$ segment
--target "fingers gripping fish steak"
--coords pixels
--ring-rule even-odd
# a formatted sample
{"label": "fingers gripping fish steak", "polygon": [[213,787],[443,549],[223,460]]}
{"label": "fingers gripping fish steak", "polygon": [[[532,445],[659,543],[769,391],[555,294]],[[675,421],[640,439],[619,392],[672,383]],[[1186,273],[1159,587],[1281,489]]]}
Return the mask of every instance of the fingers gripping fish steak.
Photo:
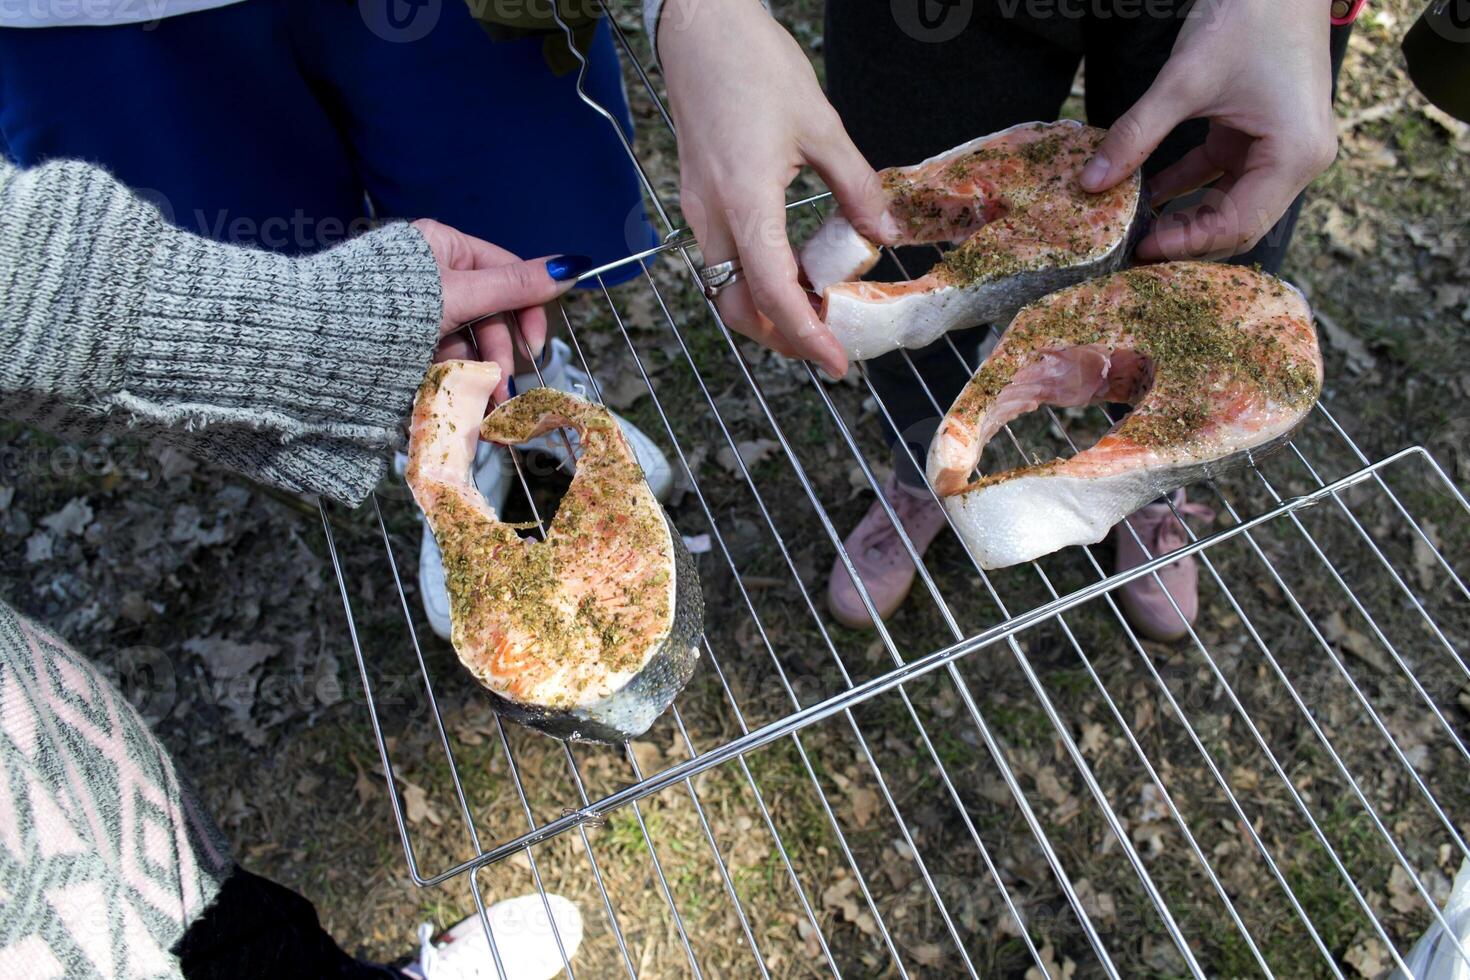
{"label": "fingers gripping fish steak", "polygon": [[[415,400],[407,480],[442,550],[451,607],[452,643],[461,661],[490,693],[502,715],[556,737],[616,743],[643,734],[689,680],[698,659],[703,609],[698,577],[682,540],[653,495],[615,419],[603,408],[553,388],[536,388],[506,402],[480,421],[500,373],[493,364],[452,360],[432,367]],[[522,538],[512,526],[500,521],[470,480],[477,438],[512,446],[564,425],[578,431],[582,450],[574,477],[542,542]]]}
{"label": "fingers gripping fish steak", "polygon": [[[1322,390],[1322,360],[1309,306],[1298,291],[1272,276],[1238,267],[1209,263],[1182,262],[1136,269],[1060,291],[1022,310],[947,413],[930,448],[926,473],[958,530],[984,568],[1003,568],[1073,545],[1099,542],[1114,524],[1158,496],[1281,445],[1310,410]],[[984,447],[1005,423],[1042,405],[1077,406],[1104,401],[1129,403],[1133,410],[1094,446],[1066,459],[970,480]]]}
{"label": "fingers gripping fish steak", "polygon": [[1088,194],[1077,183],[1081,170],[1103,138],[1104,131],[1070,121],[1025,124],[973,140],[919,164],[880,171],[890,211],[901,225],[903,244],[956,244],[930,273],[906,283],[857,282],[879,261],[879,250],[836,211],[801,249],[801,263],[813,290],[822,297],[822,317],[851,358],[862,360],[900,348],[921,348],[954,329],[985,323],[1005,323],[1023,305],[1057,289],[1121,269],[1148,218],[1139,174],[1103,194]]}

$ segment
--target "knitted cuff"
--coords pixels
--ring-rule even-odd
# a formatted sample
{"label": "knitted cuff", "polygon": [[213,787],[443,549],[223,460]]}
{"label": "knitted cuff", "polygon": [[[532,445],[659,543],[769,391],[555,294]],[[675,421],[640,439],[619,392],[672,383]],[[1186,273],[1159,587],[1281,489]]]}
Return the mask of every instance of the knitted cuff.
{"label": "knitted cuff", "polygon": [[283,442],[316,435],[380,448],[394,444],[437,339],[441,302],[437,267],[426,242],[415,229],[399,223],[310,258],[294,258],[218,244],[181,233],[164,237],[155,249],[138,306],[136,339],[122,372],[127,388],[114,397],[115,405],[175,427],[240,426],[267,430]]}
{"label": "knitted cuff", "polygon": [[11,269],[4,320],[17,341],[0,374],[8,413],[56,431],[94,432],[106,418],[135,426],[267,483],[359,502],[386,470],[386,450],[399,442],[403,423],[436,345],[442,303],[437,264],[424,238],[408,224],[390,225],[314,257],[294,258],[208,241],[178,230],[102,171],[69,161],[21,172],[0,163],[0,272]]}

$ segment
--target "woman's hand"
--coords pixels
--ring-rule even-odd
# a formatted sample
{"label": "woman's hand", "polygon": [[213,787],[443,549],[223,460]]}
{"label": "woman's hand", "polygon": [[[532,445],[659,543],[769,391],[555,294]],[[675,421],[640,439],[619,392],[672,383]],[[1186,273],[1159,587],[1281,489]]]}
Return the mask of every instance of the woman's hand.
{"label": "woman's hand", "polygon": [[1206,142],[1152,179],[1149,189],[1155,206],[1219,179],[1201,204],[1164,217],[1138,248],[1139,258],[1148,261],[1188,257],[1222,257],[1249,250],[1273,227],[1302,189],[1331,164],[1338,148],[1332,107],[1328,8],[1322,0],[1199,0],[1189,13],[1170,58],[1147,93],[1115,123],[1081,178],[1088,191],[1107,190],[1134,172],[1180,121],[1206,117],[1211,123]]}
{"label": "woman's hand", "polygon": [[796,41],[754,0],[666,0],[658,32],[659,51],[678,134],[682,208],[710,265],[738,257],[744,275],[717,298],[722,317],[734,329],[783,354],[811,359],[835,378],[847,373],[846,354],[816,313],[798,279],[798,265],[787,237],[784,191],[804,163],[818,170],[853,225],[872,241],[889,242],[899,229],[887,213],[878,178],[848,137]]}
{"label": "woman's hand", "polygon": [[[440,343],[434,360],[474,359],[477,345],[480,360],[493,361],[501,367],[502,378],[493,398],[498,402],[508,397],[508,382],[515,372],[516,353],[527,353],[512,336],[509,318],[514,317],[532,358],[539,357],[547,338],[547,319],[543,306],[572,287],[577,276],[592,264],[584,256],[557,256],[526,261],[504,249],[427,218],[412,223],[426,239],[439,265],[443,298]],[[459,327],[466,322],[494,314],[474,328],[475,346]]]}

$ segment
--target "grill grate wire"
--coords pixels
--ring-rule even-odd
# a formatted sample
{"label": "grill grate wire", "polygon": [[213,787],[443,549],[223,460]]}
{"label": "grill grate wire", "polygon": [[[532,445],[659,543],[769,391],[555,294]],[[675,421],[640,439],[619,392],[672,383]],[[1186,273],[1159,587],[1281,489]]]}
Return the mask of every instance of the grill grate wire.
{"label": "grill grate wire", "polygon": [[[632,782],[600,797],[584,783],[582,768],[589,749],[567,743],[560,745],[567,777],[575,792],[558,818],[539,820],[513,743],[497,715],[495,735],[523,814],[526,829],[495,826],[493,841],[481,837],[427,660],[415,629],[388,525],[377,495],[371,503],[439,748],[443,750],[458,816],[464,823],[468,857],[439,871],[423,871],[399,792],[391,740],[383,731],[386,710],[374,692],[371,664],[353,615],[353,602],[326,503],[320,509],[393,814],[412,880],[422,887],[465,875],[492,951],[496,949],[478,872],[512,855],[525,854],[568,977],[577,975],[551,914],[536,847],[575,830],[623,971],[632,978],[644,971],[610,893],[589,830],[626,806],[640,829],[642,849],[692,976],[725,972],[722,965],[703,965],[666,871],[667,847],[687,848],[688,842],[659,841],[638,801],[682,786],[719,877],[719,895],[729,904],[755,968],[762,976],[771,976],[758,934],[708,815],[695,777],[716,767],[734,766],[760,820],[751,833],[764,833],[791,888],[803,930],[819,950],[814,972],[843,975],[843,958],[812,898],[819,885],[801,874],[748,760],[752,753],[778,742],[790,744],[847,874],[872,921],[876,950],[893,976],[907,977],[917,968],[889,921],[897,909],[860,855],[841,819],[842,802],[825,791],[819,772],[827,761],[803,739],[808,728],[833,719],[851,734],[856,757],[877,789],[950,946],[945,950],[965,975],[980,977],[986,966],[976,961],[923,846],[914,839],[913,797],[895,789],[873,746],[877,735],[853,713],[855,708],[889,694],[897,696],[909,727],[901,736],[930,767],[1028,959],[1043,976],[1050,975],[1046,954],[1026,924],[1013,878],[976,820],[976,802],[966,799],[907,685],[927,676],[948,680],[1093,957],[1089,969],[1114,978],[1123,974],[1065,859],[1065,844],[1048,833],[1026,792],[1004,740],[960,669],[962,658],[1003,644],[1010,652],[1048,726],[1047,737],[1059,743],[1189,975],[1204,977],[1195,949],[1020,639],[1041,625],[1054,623],[1248,952],[1252,962],[1265,976],[1277,975],[1167,781],[1168,758],[1153,758],[1088,652],[1082,631],[1065,614],[1091,603],[1103,605],[1320,957],[1324,974],[1344,977],[1339,960],[1218,760],[1146,645],[1130,627],[1113,593],[1123,583],[1157,572],[1182,554],[1194,554],[1431,916],[1444,927],[1438,905],[1377,805],[1291,679],[1277,653],[1296,633],[1328,660],[1333,674],[1351,690],[1354,703],[1382,739],[1389,755],[1383,761],[1405,772],[1459,857],[1470,857],[1462,830],[1444,807],[1349,669],[1307,604],[1294,593],[1261,537],[1289,526],[1308,549],[1316,566],[1372,635],[1457,755],[1470,764],[1470,753],[1454,723],[1415,673],[1431,650],[1470,681],[1470,667],[1447,632],[1344,498],[1351,488],[1369,488],[1385,501],[1412,536],[1416,553],[1423,547],[1434,575],[1446,575],[1462,600],[1470,601],[1470,589],[1423,523],[1400,499],[1384,476],[1411,468],[1456,505],[1462,520],[1470,504],[1433,457],[1419,445],[1371,462],[1324,405],[1318,405],[1312,421],[1324,429],[1351,457],[1352,469],[1337,477],[1324,476],[1295,441],[1285,454],[1301,466],[1311,484],[1304,492],[1282,492],[1257,461],[1248,468],[1271,503],[1264,511],[1242,513],[1221,486],[1209,484],[1231,521],[1225,529],[1200,538],[1184,523],[1190,542],[1178,551],[1120,575],[1109,575],[1090,549],[1068,549],[1084,557],[1091,578],[1079,588],[1056,583],[1041,561],[1030,564],[1046,599],[1012,613],[991,576],[965,550],[969,570],[999,613],[1000,620],[978,631],[966,631],[887,501],[882,504],[910,557],[916,559],[920,590],[930,598],[953,642],[920,656],[905,658],[895,637],[879,619],[880,650],[892,666],[866,679],[854,676],[806,587],[796,558],[688,341],[687,325],[701,314],[712,324],[828,542],[857,584],[870,615],[875,609],[843,546],[841,533],[734,337],[707,299],[703,311],[669,298],[652,273],[651,262],[677,259],[695,283],[697,265],[689,235],[677,228],[617,120],[586,96],[578,82],[581,97],[614,127],[638,170],[645,192],[668,235],[661,245],[592,271],[583,280],[595,286],[660,419],[664,445],[709,529],[713,555],[729,576],[788,709],[781,718],[752,724],[720,655],[758,658],[761,650],[738,649],[720,626],[711,622],[701,648],[737,733],[717,744],[698,747],[677,701],[669,715],[686,759],[646,773],[631,745],[622,752]],[[799,597],[843,687],[803,698],[764,621],[721,525],[723,521],[702,486],[674,419],[689,406],[673,410],[661,398],[653,374],[602,276],[635,263],[681,359],[693,377],[702,405],[734,459],[732,466]],[[1397,967],[1408,972],[1403,955],[1307,798],[1294,782],[1271,733],[1262,730],[1197,628],[1190,627],[1186,646],[1239,719],[1367,925]],[[1404,656],[1300,516],[1309,509],[1330,502],[1433,642]],[[1229,540],[1242,544],[1294,616],[1291,638],[1255,622],[1214,559]],[[810,364],[801,368],[813,394],[861,475],[861,486],[882,500],[881,478],[841,411]],[[665,124],[673,128],[671,117],[627,37],[609,15],[615,38]],[[564,305],[559,312],[576,361],[593,381],[592,401],[603,397],[577,328]],[[515,450],[510,453],[519,484],[542,535],[545,527],[527,479],[527,465]],[[1053,431],[1075,452],[1078,449],[1064,415],[1046,407],[1044,414]],[[886,420],[893,417],[862,365],[857,372],[862,388]],[[944,409],[907,353],[903,357],[937,415]],[[1005,426],[1007,449],[1020,462],[1031,461],[1019,434]],[[789,211],[821,214],[826,194],[789,204]],[[948,346],[968,372],[970,365],[950,337]],[[896,445],[918,464],[902,439]]]}

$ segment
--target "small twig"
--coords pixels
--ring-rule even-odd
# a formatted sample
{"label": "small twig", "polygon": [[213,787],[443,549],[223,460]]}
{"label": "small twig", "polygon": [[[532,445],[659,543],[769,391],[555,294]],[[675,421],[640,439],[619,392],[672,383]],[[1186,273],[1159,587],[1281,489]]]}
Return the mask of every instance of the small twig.
{"label": "small twig", "polygon": [[1344,116],[1338,122],[1339,134],[1346,133],[1360,125],[1386,118],[1393,115],[1404,107],[1405,99],[1400,97],[1373,105]]}

